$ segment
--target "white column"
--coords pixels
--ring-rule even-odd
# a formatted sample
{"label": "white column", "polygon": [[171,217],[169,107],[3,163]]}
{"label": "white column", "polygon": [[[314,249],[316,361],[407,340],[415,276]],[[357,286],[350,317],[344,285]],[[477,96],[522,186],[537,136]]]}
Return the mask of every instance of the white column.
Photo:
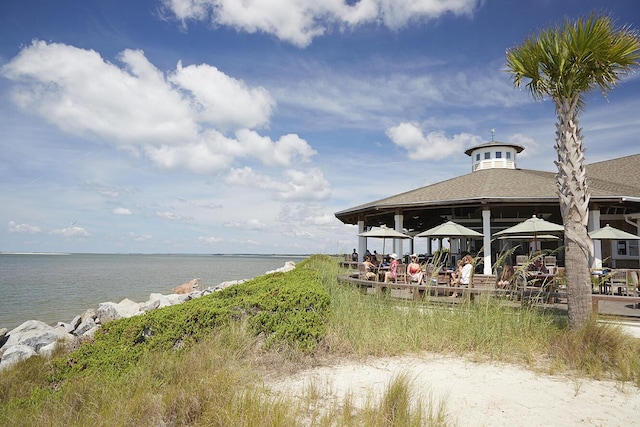
{"label": "white column", "polygon": [[[594,250],[590,260],[591,268],[595,268],[598,269],[602,268],[602,259],[601,240],[593,240]],[[598,209],[596,210],[590,210],[588,214],[588,231],[592,231],[600,229],[600,210]],[[612,253],[612,259],[613,257],[613,251]]]}
{"label": "white column", "polygon": [[[403,255],[403,239],[394,239],[393,245],[394,251],[401,259]],[[403,232],[403,215],[400,213],[396,213],[394,217],[395,230],[399,232]]]}
{"label": "white column", "polygon": [[[359,261],[362,261],[367,248],[367,238],[362,236],[358,236],[358,249]],[[358,220],[357,227],[358,225],[358,234],[360,234],[364,232],[364,224],[365,224],[364,220]]]}
{"label": "white column", "polygon": [[484,256],[483,260],[484,262],[483,274],[488,275],[492,274],[491,232],[491,213],[489,209],[483,209],[482,213],[483,223],[483,250]]}

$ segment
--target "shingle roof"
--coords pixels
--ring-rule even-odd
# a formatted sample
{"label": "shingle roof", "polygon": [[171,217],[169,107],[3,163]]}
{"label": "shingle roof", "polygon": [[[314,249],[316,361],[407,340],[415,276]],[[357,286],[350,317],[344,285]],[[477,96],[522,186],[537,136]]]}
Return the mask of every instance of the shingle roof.
{"label": "shingle roof", "polygon": [[[522,200],[537,200],[546,199],[550,201],[557,200],[556,173],[525,169],[488,169],[481,170],[399,194],[337,212],[336,216],[383,207],[419,205],[436,205],[467,201],[491,200],[495,201]],[[626,197],[640,198],[640,154],[634,155],[587,165],[587,180],[593,199],[614,199]]]}

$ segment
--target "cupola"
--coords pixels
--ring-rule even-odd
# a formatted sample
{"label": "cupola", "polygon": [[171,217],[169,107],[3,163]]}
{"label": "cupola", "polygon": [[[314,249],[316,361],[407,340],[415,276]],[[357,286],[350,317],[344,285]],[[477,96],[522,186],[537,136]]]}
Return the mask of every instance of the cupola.
{"label": "cupola", "polygon": [[501,168],[512,169],[517,169],[516,158],[517,154],[524,150],[524,147],[516,144],[493,141],[485,143],[468,149],[464,152],[472,158],[472,171]]}

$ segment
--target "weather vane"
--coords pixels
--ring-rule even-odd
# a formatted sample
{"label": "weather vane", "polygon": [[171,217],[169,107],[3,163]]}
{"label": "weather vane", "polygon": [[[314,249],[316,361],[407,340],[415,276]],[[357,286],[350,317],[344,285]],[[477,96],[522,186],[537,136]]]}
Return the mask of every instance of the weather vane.
{"label": "weather vane", "polygon": [[489,131],[491,135],[491,142],[494,142],[495,132],[496,134],[496,130],[497,129],[493,128]]}

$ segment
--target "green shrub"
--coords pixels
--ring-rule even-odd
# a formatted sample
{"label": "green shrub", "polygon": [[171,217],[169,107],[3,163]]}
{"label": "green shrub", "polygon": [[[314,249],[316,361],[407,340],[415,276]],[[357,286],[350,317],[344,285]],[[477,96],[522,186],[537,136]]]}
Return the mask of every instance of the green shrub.
{"label": "green shrub", "polygon": [[73,374],[82,372],[91,373],[99,372],[120,375],[137,362],[145,353],[152,352],[177,350],[191,346],[215,330],[237,321],[247,321],[252,331],[265,336],[267,345],[285,345],[307,351],[312,351],[317,342],[323,338],[330,302],[328,294],[319,284],[317,274],[302,263],[292,272],[266,275],[181,304],[149,312],[144,315],[106,323],[96,334],[93,342],[84,344],[77,350],[57,360],[56,365],[57,369],[56,380],[60,380]]}

